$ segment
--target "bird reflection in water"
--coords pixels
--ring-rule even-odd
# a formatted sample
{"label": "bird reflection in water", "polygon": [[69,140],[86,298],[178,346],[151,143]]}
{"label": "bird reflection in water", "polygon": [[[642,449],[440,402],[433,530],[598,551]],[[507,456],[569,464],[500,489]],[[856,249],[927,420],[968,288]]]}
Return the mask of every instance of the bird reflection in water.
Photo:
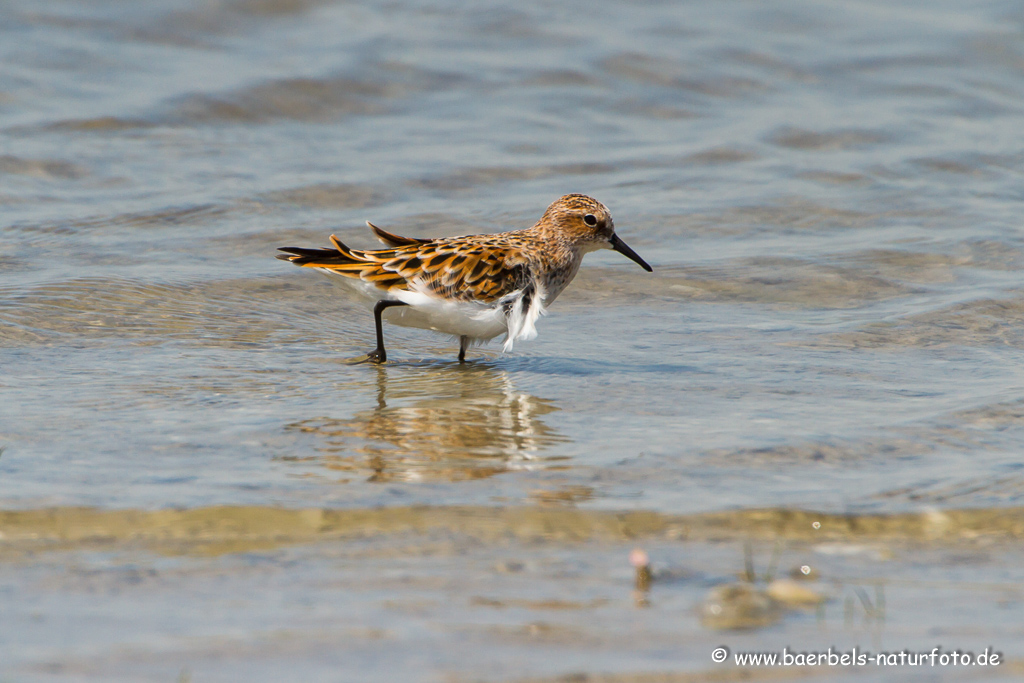
{"label": "bird reflection in water", "polygon": [[557,467],[566,457],[541,457],[541,452],[554,444],[568,440],[542,421],[542,415],[558,410],[550,401],[516,391],[507,373],[484,365],[472,365],[453,372],[450,367],[430,368],[414,377],[404,377],[389,388],[387,366],[377,367],[377,406],[347,418],[320,417],[289,424],[285,429],[315,435],[322,444],[315,446],[321,455],[287,459],[318,463],[331,470],[342,471],[377,482],[480,479],[513,470]]}

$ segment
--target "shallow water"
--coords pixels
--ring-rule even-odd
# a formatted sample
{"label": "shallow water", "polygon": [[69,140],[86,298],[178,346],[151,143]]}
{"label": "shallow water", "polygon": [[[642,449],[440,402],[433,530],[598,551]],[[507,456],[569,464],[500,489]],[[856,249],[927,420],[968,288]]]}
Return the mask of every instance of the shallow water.
{"label": "shallow water", "polygon": [[[748,648],[995,646],[1021,665],[1019,532],[1024,504],[1024,318],[1021,139],[1024,128],[1024,13],[1013,3],[719,3],[462,5],[402,1],[371,7],[297,0],[111,3],[22,1],[0,7],[0,502],[9,515],[0,530],[2,680],[281,680],[514,680],[581,673],[616,680],[709,675],[711,647]],[[357,248],[373,245],[365,219],[404,235],[433,236],[527,228],[559,194],[586,191],[610,206],[621,237],[656,268],[650,275],[615,253],[595,253],[539,325],[540,337],[503,356],[495,343],[456,364],[457,343],[421,330],[386,327],[389,360],[384,368],[345,363],[373,346],[372,314],[324,278],[272,259],[277,245],[323,245],[331,232]],[[722,633],[699,616],[710,591],[743,573],[745,543],[763,571],[781,530],[748,524],[757,509],[786,518],[803,510],[853,521],[843,534],[820,543],[813,534],[788,540],[778,570],[813,564],[830,599],[821,612],[790,610],[744,633]],[[599,518],[629,511],[676,520],[681,531],[560,535],[556,521],[522,535],[514,519],[553,510]],[[284,511],[400,513],[407,528],[361,527],[356,537],[268,532],[260,525]],[[204,553],[203,533],[183,534],[173,552],[145,540],[176,524],[150,511],[194,511],[199,529],[230,523],[234,509],[253,523]],[[639,608],[626,555],[636,539],[663,570]],[[43,521],[112,514],[83,537]],[[483,519],[492,534],[420,519],[431,513]],[[721,512],[737,530],[704,536],[684,529]],[[932,523],[876,536],[875,516]],[[885,591],[885,613],[866,609],[860,588]],[[964,528],[944,521],[967,509],[982,515]]]}

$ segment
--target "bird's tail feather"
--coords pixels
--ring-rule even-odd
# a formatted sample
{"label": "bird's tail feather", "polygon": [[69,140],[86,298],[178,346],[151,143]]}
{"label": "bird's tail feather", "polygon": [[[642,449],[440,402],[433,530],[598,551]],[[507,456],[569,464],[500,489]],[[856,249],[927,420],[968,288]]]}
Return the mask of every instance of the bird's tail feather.
{"label": "bird's tail feather", "polygon": [[384,269],[382,260],[367,258],[363,251],[350,249],[335,236],[330,236],[334,249],[315,249],[295,247],[278,248],[285,253],[277,255],[278,259],[286,260],[300,267],[318,268],[332,274],[361,279],[370,282],[379,287],[386,289],[407,284],[405,278],[393,271]]}

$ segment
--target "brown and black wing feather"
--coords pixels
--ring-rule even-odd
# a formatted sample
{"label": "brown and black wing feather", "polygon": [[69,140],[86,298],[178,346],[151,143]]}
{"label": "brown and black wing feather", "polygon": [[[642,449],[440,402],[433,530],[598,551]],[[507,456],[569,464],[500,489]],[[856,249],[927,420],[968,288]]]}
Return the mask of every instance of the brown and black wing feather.
{"label": "brown and black wing feather", "polygon": [[402,265],[399,271],[409,280],[415,276],[410,267],[419,269],[418,284],[441,297],[457,300],[491,303],[523,287],[529,279],[528,263],[520,251],[503,242],[500,237],[492,240],[476,236],[467,238],[447,238],[417,248],[414,259]]}
{"label": "brown and black wing feather", "polygon": [[432,239],[416,238],[403,237],[389,232],[367,221],[367,224],[382,243],[389,247],[406,247],[427,244],[433,241]]}
{"label": "brown and black wing feather", "polygon": [[382,240],[395,244],[393,248],[378,250],[359,250],[349,248],[332,235],[333,249],[315,249],[292,247],[280,248],[279,258],[303,267],[319,268],[342,276],[361,279],[385,290],[396,288],[428,292],[444,298],[491,303],[527,285],[530,279],[528,263],[523,254],[500,235],[445,238],[430,240],[400,237],[371,226]]}

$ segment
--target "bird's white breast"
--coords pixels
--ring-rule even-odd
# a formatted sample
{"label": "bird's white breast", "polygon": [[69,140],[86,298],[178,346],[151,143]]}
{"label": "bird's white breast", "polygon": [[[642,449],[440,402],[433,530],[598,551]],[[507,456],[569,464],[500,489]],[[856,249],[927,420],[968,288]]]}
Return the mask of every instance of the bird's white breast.
{"label": "bird's white breast", "polygon": [[367,281],[337,275],[328,269],[321,269],[334,282],[348,287],[357,293],[370,306],[381,300],[401,301],[409,306],[387,308],[381,316],[390,323],[402,326],[427,329],[458,336],[465,335],[473,339],[485,341],[508,332],[508,325],[501,304],[490,305],[481,303],[444,299],[429,293],[394,289],[387,292]]}

